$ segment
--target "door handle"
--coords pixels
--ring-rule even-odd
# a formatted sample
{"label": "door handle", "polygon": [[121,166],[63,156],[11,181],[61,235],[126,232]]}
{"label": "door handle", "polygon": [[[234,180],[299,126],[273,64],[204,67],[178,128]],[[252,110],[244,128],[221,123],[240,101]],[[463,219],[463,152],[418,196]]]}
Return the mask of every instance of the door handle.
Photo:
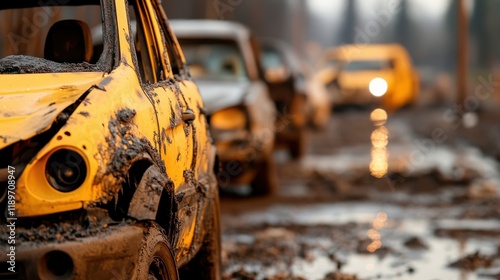
{"label": "door handle", "polygon": [[194,113],[190,108],[182,113],[182,119],[185,123],[190,124],[196,119],[195,113]]}

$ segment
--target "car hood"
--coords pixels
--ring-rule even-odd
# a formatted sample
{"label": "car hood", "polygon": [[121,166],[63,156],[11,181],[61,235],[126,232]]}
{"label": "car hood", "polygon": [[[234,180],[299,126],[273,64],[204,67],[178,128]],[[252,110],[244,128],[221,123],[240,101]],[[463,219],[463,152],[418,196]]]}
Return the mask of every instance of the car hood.
{"label": "car hood", "polygon": [[251,85],[250,81],[228,81],[206,80],[197,80],[196,83],[198,84],[207,113],[211,114],[219,110],[230,107],[239,105],[244,102],[245,97],[248,93]]}
{"label": "car hood", "polygon": [[390,71],[361,71],[357,72],[342,72],[339,76],[339,83],[343,88],[350,89],[368,89],[369,84],[373,79],[378,77],[386,80],[390,86],[393,81],[392,76],[394,74]]}
{"label": "car hood", "polygon": [[93,85],[97,85],[103,78],[103,73],[53,73],[49,74],[24,74],[10,75],[4,74],[0,75],[0,124],[0,150],[16,142],[29,139],[49,129],[51,125],[58,115],[66,108],[75,102]]}

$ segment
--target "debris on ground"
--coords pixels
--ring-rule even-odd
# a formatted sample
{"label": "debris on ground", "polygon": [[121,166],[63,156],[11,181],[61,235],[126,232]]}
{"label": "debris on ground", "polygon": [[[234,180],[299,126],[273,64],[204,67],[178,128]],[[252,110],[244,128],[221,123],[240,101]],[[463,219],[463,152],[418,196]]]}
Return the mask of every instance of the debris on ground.
{"label": "debris on ground", "polygon": [[428,248],[428,247],[420,238],[416,237],[412,237],[410,238],[404,242],[404,245],[409,248],[411,249],[420,250],[427,250]]}
{"label": "debris on ground", "polygon": [[449,266],[455,268],[472,271],[476,270],[480,268],[491,268],[494,261],[494,259],[492,256],[488,256],[482,255],[478,250],[474,253],[466,256],[450,264]]}
{"label": "debris on ground", "polygon": [[327,274],[323,280],[357,280],[358,278],[354,275],[341,274],[340,272],[332,272],[328,274]]}

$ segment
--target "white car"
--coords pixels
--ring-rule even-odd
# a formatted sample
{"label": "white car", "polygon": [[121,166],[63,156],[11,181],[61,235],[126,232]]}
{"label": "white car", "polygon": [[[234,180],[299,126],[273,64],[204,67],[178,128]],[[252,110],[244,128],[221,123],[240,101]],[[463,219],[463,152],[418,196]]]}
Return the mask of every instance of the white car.
{"label": "white car", "polygon": [[260,69],[253,34],[241,24],[223,21],[201,20],[170,20],[171,25],[184,52],[190,73],[199,86],[208,116],[211,133],[218,151],[217,153],[222,166],[218,174],[219,183],[220,187],[251,184],[253,194],[269,194],[276,188],[276,182],[272,152],[275,134],[275,109],[274,104],[270,97],[266,84],[261,80],[262,74]]}

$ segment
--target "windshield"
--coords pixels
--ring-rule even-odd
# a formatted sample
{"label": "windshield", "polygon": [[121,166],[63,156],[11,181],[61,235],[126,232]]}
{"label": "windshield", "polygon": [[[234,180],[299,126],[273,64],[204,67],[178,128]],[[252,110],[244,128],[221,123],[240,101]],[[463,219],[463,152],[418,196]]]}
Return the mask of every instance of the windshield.
{"label": "windshield", "polygon": [[191,75],[196,78],[226,80],[248,80],[248,76],[243,58],[239,48],[236,42],[232,40],[224,40],[212,39],[208,40],[200,39],[185,39],[179,38],[179,42],[184,53]]}
{"label": "windshield", "polygon": [[281,55],[281,54],[274,50],[274,49],[263,47],[262,50],[262,65],[265,69],[269,69],[286,68],[286,64]]}
{"label": "windshield", "polygon": [[54,6],[60,3],[75,4],[76,1],[50,1],[46,3],[38,1],[26,1],[14,3],[4,1],[0,6],[1,31],[0,36],[0,74],[50,73],[63,72],[105,72],[110,70],[111,60],[107,59],[110,51],[104,52],[102,45],[94,47],[93,41],[107,42],[103,37],[102,27],[95,35],[90,31],[102,25],[101,17],[103,13],[99,2],[76,6]]}
{"label": "windshield", "polygon": [[343,65],[342,70],[347,71],[377,71],[393,69],[394,68],[393,64],[391,60],[353,60],[349,62],[348,62]]}

